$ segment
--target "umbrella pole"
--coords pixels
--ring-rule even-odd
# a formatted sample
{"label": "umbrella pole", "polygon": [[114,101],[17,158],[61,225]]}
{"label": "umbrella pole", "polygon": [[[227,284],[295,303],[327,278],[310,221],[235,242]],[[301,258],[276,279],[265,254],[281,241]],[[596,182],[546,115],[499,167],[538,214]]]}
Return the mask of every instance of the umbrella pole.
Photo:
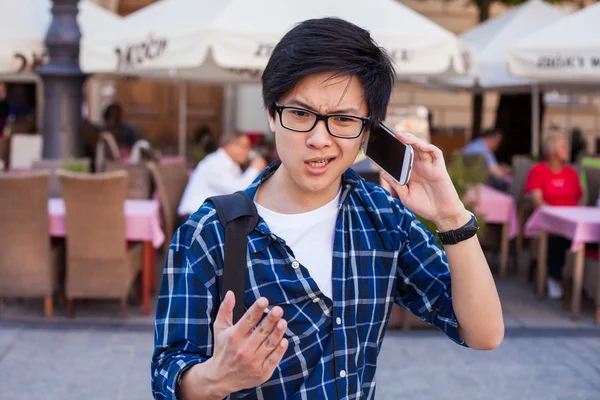
{"label": "umbrella pole", "polygon": [[569,144],[571,147],[572,143],[571,131],[572,125],[572,120],[573,100],[573,96],[571,90],[570,92],[569,90],[568,95],[567,113],[566,116],[565,129],[568,139]]}
{"label": "umbrella pole", "polygon": [[532,145],[531,152],[534,157],[539,157],[540,129],[540,124],[539,93],[539,88],[538,84],[533,84],[531,97],[532,101],[532,119],[531,130],[532,139],[531,141]]}
{"label": "umbrella pole", "polygon": [[178,147],[178,152],[179,156],[185,156],[186,154],[187,136],[186,138],[187,118],[187,82],[182,81],[179,85],[179,106]]}

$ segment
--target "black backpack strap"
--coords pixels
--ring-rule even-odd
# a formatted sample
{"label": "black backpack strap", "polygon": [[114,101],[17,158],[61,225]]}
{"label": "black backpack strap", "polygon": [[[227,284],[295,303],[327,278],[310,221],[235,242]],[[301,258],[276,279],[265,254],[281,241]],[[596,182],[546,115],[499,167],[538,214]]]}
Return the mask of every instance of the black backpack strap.
{"label": "black backpack strap", "polygon": [[220,223],[225,229],[225,242],[223,276],[223,288],[221,294],[222,299],[229,289],[233,292],[236,300],[233,312],[233,321],[234,325],[244,314],[244,305],[246,273],[247,237],[258,224],[258,213],[254,202],[250,196],[243,191],[239,191],[233,194],[216,196],[206,199],[214,204]]}

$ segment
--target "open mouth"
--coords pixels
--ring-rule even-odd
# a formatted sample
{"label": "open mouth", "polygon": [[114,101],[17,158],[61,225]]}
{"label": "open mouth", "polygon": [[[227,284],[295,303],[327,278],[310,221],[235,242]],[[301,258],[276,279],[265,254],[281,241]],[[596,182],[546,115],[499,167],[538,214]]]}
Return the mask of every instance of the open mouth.
{"label": "open mouth", "polygon": [[334,160],[334,158],[328,158],[326,159],[319,160],[313,161],[309,161],[306,163],[313,167],[318,168],[324,167]]}
{"label": "open mouth", "polygon": [[312,167],[314,167],[318,168],[326,166],[328,164],[333,161],[333,158],[327,158],[323,160],[313,161],[309,161],[308,164],[309,165]]}

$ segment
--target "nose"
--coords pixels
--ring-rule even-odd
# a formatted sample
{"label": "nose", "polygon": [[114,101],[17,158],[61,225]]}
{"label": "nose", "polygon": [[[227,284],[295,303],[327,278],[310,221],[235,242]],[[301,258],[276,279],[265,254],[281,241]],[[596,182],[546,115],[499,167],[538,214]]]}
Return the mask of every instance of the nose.
{"label": "nose", "polygon": [[327,129],[325,121],[321,120],[316,125],[310,133],[307,139],[306,144],[310,147],[318,149],[331,146],[333,142],[332,137],[329,133]]}

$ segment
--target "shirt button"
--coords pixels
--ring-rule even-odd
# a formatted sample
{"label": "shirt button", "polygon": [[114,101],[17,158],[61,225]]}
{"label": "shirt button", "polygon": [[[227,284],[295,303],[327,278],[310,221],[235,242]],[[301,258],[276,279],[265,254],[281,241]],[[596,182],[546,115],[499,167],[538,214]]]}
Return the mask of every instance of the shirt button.
{"label": "shirt button", "polygon": [[300,264],[298,263],[300,262],[294,261],[292,263],[292,268],[296,269],[299,268]]}
{"label": "shirt button", "polygon": [[336,324],[340,325],[341,323],[341,319],[342,318],[338,317],[336,319]]}
{"label": "shirt button", "polygon": [[346,372],[345,370],[341,370],[339,375],[340,375],[341,378],[344,378],[346,376]]}
{"label": "shirt button", "polygon": [[314,298],[313,301],[313,303],[316,303],[320,301],[320,298]]}
{"label": "shirt button", "polygon": [[271,233],[270,238],[275,241],[277,240],[277,237],[273,234],[272,235]]}

